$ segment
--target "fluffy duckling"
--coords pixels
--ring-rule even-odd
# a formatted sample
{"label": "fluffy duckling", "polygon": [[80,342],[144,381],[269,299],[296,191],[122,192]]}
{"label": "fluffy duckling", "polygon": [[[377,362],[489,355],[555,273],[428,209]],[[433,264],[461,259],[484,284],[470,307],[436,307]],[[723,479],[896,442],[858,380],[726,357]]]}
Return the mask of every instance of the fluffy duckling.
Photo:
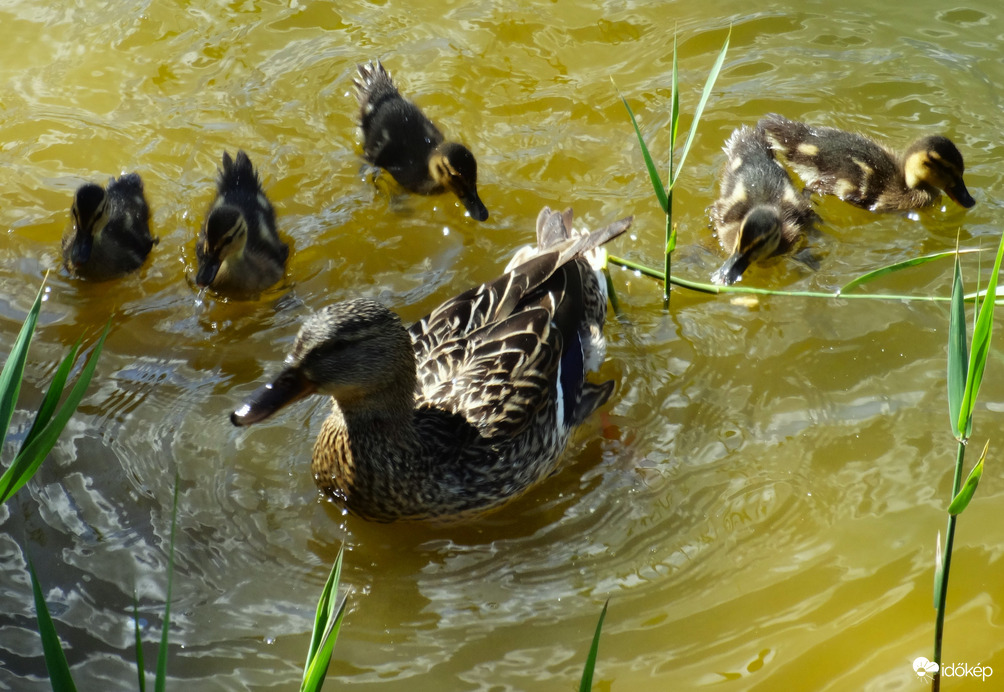
{"label": "fluffy duckling", "polygon": [[71,210],[71,224],[62,238],[62,253],[65,266],[71,274],[93,280],[106,280],[122,276],[140,268],[158,239],[152,237],[149,228],[149,208],[145,198],[142,180],[138,174],[131,173],[109,181],[106,189],[97,184],[87,183],[76,191]]}
{"label": "fluffy duckling", "polygon": [[407,330],[394,312],[372,300],[357,299],[328,306],[306,319],[281,372],[230,416],[235,426],[258,423],[288,405],[313,393],[331,396],[333,405],[314,446],[312,472],[318,487],[360,516],[381,521],[460,518],[498,507],[553,473],[572,431],[611,396],[614,382],[592,383],[585,374],[603,360],[606,283],[599,268],[601,245],[627,231],[630,217],[588,234],[571,230],[572,210],[561,213],[545,208],[538,217],[536,251],[521,252],[522,262],[494,280],[472,288],[445,302]]}
{"label": "fluffy duckling", "polygon": [[712,276],[712,281],[719,284],[730,285],[737,281],[752,262],[788,252],[796,247],[819,219],[806,196],[796,189],[787,173],[775,159],[763,131],[743,125],[734,131],[724,146],[726,161],[722,173],[720,198],[711,205],[710,214],[722,247],[731,254],[728,260]]}
{"label": "fluffy duckling", "polygon": [[975,204],[963,181],[964,164],[962,154],[949,139],[940,135],[927,136],[916,141],[902,155],[863,136],[828,127],[814,127],[773,113],[760,120],[758,128],[765,132],[774,150],[782,155],[811,191],[834,195],[853,205],[876,212],[901,211],[924,207],[933,204],[939,197],[942,190],[955,202],[967,209]]}
{"label": "fluffy duckling", "polygon": [[217,183],[217,195],[209,209],[196,248],[198,265],[195,283],[201,287],[210,287],[219,293],[237,296],[257,294],[278,282],[283,277],[289,250],[277,235],[275,213],[261,186],[261,181],[245,151],[238,151],[235,160],[225,151]]}
{"label": "fluffy duckling", "polygon": [[424,195],[440,194],[448,190],[458,197],[472,218],[484,222],[490,215],[477,193],[477,163],[469,149],[458,143],[445,141],[442,133],[414,104],[401,96],[384,67],[378,61],[358,66],[359,78],[354,81],[360,106],[360,122],[363,135],[363,151],[367,161],[388,171],[401,186],[411,192]]}

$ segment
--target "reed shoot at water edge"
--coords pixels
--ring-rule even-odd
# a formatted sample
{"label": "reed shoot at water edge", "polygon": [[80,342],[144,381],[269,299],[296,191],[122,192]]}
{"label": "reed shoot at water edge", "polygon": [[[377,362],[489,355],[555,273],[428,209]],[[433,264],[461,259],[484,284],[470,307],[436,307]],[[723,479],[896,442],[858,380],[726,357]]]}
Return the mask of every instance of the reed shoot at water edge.
{"label": "reed shoot at water edge", "polygon": [[963,483],[964,464],[966,448],[973,430],[973,412],[989,354],[996,299],[998,278],[1004,251],[1004,234],[1002,234],[993,268],[982,303],[977,302],[972,340],[967,350],[966,320],[963,297],[963,282],[958,256],[955,260],[949,330],[947,382],[950,422],[953,435],[957,441],[957,449],[944,546],[942,551],[939,533],[937,544],[934,585],[934,605],[936,613],[933,662],[938,668],[933,671],[932,688],[934,692],[940,690],[942,655],[949,574],[958,518],[972,500],[982,475],[990,440],[985,445],[981,456]]}

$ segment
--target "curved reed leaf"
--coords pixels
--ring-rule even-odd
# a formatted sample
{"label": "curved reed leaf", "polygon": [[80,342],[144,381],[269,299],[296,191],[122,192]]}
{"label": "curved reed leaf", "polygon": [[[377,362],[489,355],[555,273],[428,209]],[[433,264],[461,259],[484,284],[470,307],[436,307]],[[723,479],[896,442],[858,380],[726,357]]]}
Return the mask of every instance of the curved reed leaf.
{"label": "curved reed leaf", "polygon": [[[0,502],[5,501],[29,481],[57,441],[59,436],[83,397],[94,373],[98,359],[111,326],[110,319],[92,353],[83,367],[80,374],[60,408],[37,433],[34,425],[32,431],[33,435],[21,449],[9,468],[0,479]],[[43,406],[50,400],[48,393]],[[66,364],[64,360],[60,367],[60,372]],[[71,350],[71,357],[76,352]]]}
{"label": "curved reed leaf", "polygon": [[175,549],[175,540],[177,521],[178,495],[179,478],[176,472],[173,497],[172,520],[169,544],[167,583],[165,608],[162,631],[158,654],[157,667],[154,686],[155,692],[164,692],[166,685],[166,673],[168,649],[168,641],[170,618],[170,611],[172,592]]}
{"label": "curved reed leaf", "polygon": [[75,692],[76,688],[69,670],[69,666],[44,599],[31,558],[27,559],[34,597],[38,627],[43,646],[44,656],[51,686],[54,692]]}
{"label": "curved reed leaf", "polygon": [[145,692],[145,685],[146,681],[144,657],[142,647],[142,640],[139,623],[139,617],[137,596],[134,588],[133,599],[133,616],[134,626],[135,648],[137,665],[138,681],[138,688],[139,692]]}
{"label": "curved reed leaf", "polygon": [[45,280],[43,278],[43,283],[15,341],[10,354],[0,373],[0,447],[3,443],[12,418],[19,392],[27,357],[27,353],[36,325],[41,306]]}
{"label": "curved reed leaf", "polygon": [[[659,176],[658,170],[645,143],[644,138],[637,123],[634,113],[624,96],[618,90],[618,94],[628,112],[638,140],[654,192],[664,213],[669,213],[669,205],[666,190]],[[611,81],[616,89],[616,85],[611,77]]]}
{"label": "curved reed leaf", "polygon": [[[970,352],[965,391],[959,411],[958,428],[963,440],[969,439],[972,428],[972,413],[978,394],[989,353],[993,324],[993,318],[996,301],[988,299],[982,302],[974,329]],[[992,273],[988,281],[986,292],[987,296],[996,295],[998,278],[1004,253],[1004,235],[1002,233]]]}
{"label": "curved reed leaf", "polygon": [[332,607],[333,599],[337,594],[343,560],[344,545],[340,549],[321,594],[315,613],[315,620],[300,692],[317,692],[322,687],[335,643],[344,617],[347,599],[344,595],[336,606]]}
{"label": "curved reed leaf", "polygon": [[922,265],[932,261],[952,256],[957,257],[962,254],[981,253],[982,249],[959,249],[934,253],[925,256],[908,259],[875,269],[859,276],[840,287],[836,293],[840,294],[845,293],[857,287],[886,275],[912,267]]}
{"label": "curved reed leaf", "polygon": [[989,445],[989,439],[985,446],[978,462],[971,471],[961,489],[949,505],[948,512],[951,515],[957,515],[964,511],[970,502],[977,488],[983,473],[985,460]]}
{"label": "curved reed leaf", "polygon": [[959,423],[962,400],[964,395],[968,366],[968,344],[964,304],[964,294],[960,263],[956,254],[954,270],[949,330],[947,376],[949,411],[953,434],[957,439],[962,440]]}
{"label": "curved reed leaf", "polygon": [[[669,192],[671,192],[676,180],[683,168],[684,163],[694,140],[700,119],[711,92],[723,65],[727,52],[731,36],[731,28],[721,49],[718,57],[710,72],[703,90],[701,98],[695,110],[691,127],[687,140],[684,145],[678,166],[676,176],[670,181]],[[675,64],[675,49],[674,52],[674,78],[676,73]],[[674,133],[677,125],[674,123]]]}
{"label": "curved reed leaf", "polygon": [[583,673],[579,688],[579,692],[590,692],[592,688],[592,684],[594,671],[598,653],[599,640],[609,601],[609,598],[605,603],[598,620],[594,635]]}

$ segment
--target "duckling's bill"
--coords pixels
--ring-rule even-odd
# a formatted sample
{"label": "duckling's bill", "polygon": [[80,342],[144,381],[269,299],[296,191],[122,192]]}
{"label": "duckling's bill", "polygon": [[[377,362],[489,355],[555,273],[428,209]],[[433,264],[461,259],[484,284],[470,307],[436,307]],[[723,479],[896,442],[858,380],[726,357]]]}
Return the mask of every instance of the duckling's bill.
{"label": "duckling's bill", "polygon": [[310,395],[316,391],[316,385],[305,377],[295,368],[286,368],[272,382],[261,387],[251,394],[240,407],[231,414],[231,422],[236,426],[248,426],[265,420],[286,406]]}
{"label": "duckling's bill", "polygon": [[476,189],[471,188],[465,191],[454,190],[460,200],[472,218],[478,221],[484,221],[488,219],[489,213],[486,207],[478,195]]}
{"label": "duckling's bill", "polygon": [[730,256],[721,267],[712,274],[711,280],[714,284],[721,285],[731,285],[738,281],[749,266],[751,262],[751,258],[749,254],[738,250]]}
{"label": "duckling's bill", "polygon": [[955,184],[944,189],[948,197],[961,206],[965,208],[970,208],[974,206],[976,202],[969,192],[961,176]]}

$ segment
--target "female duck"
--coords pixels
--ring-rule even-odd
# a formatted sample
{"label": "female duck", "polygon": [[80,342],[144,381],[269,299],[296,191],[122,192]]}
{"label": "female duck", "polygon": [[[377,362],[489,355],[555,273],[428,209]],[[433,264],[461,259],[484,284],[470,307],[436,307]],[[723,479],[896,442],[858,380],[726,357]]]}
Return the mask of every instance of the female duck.
{"label": "female duck", "polygon": [[482,222],[488,218],[488,211],[477,193],[477,164],[473,155],[464,145],[445,141],[441,132],[414,104],[403,98],[380,62],[357,66],[360,77],[355,82],[359,104],[364,156],[372,164],[388,171],[401,186],[411,192],[424,195],[440,194],[448,190],[458,197],[472,218]]}
{"label": "female duck", "polygon": [[585,372],[603,359],[602,327],[606,310],[605,284],[594,267],[602,244],[626,231],[632,219],[628,217],[593,233],[571,232],[571,209],[562,214],[544,208],[539,217],[537,252],[523,253],[524,261],[498,278],[450,299],[406,331],[396,315],[375,301],[360,299],[331,305],[308,318],[300,330],[281,374],[256,392],[230,417],[235,426],[258,423],[288,404],[313,393],[331,395],[334,404],[314,446],[312,470],[318,486],[360,516],[381,521],[459,517],[495,508],[552,473],[572,430],[610,397],[614,382],[595,384],[585,380]]}
{"label": "female duck", "polygon": [[955,202],[967,209],[975,204],[963,181],[964,166],[963,157],[957,148],[948,138],[938,135],[927,136],[916,141],[902,155],[863,136],[828,127],[816,127],[793,121],[776,114],[770,114],[759,121],[758,128],[765,133],[775,151],[783,156],[809,189],[818,193],[834,195],[853,205],[876,212],[901,211],[933,205],[943,191]]}
{"label": "female duck", "polygon": [[92,183],[85,184],[76,191],[71,210],[72,222],[62,240],[63,262],[71,274],[93,280],[106,280],[122,276],[140,268],[157,240],[151,236],[149,228],[149,208],[145,198],[142,180],[138,174],[131,173],[109,181],[107,189]]}
{"label": "female duck", "polygon": [[788,252],[798,246],[819,219],[807,198],[795,188],[789,176],[775,159],[763,132],[744,125],[734,131],[724,146],[726,161],[722,174],[720,198],[711,205],[710,214],[721,245],[731,256],[712,276],[712,282],[728,285],[735,283],[752,262]]}
{"label": "female duck", "polygon": [[219,293],[237,296],[246,296],[259,293],[276,283],[283,277],[289,250],[277,234],[275,213],[261,186],[260,180],[250,160],[244,151],[238,151],[235,160],[225,151],[217,184],[217,195],[210,207],[198,241],[196,250],[198,263],[196,282],[199,287],[211,287]]}

